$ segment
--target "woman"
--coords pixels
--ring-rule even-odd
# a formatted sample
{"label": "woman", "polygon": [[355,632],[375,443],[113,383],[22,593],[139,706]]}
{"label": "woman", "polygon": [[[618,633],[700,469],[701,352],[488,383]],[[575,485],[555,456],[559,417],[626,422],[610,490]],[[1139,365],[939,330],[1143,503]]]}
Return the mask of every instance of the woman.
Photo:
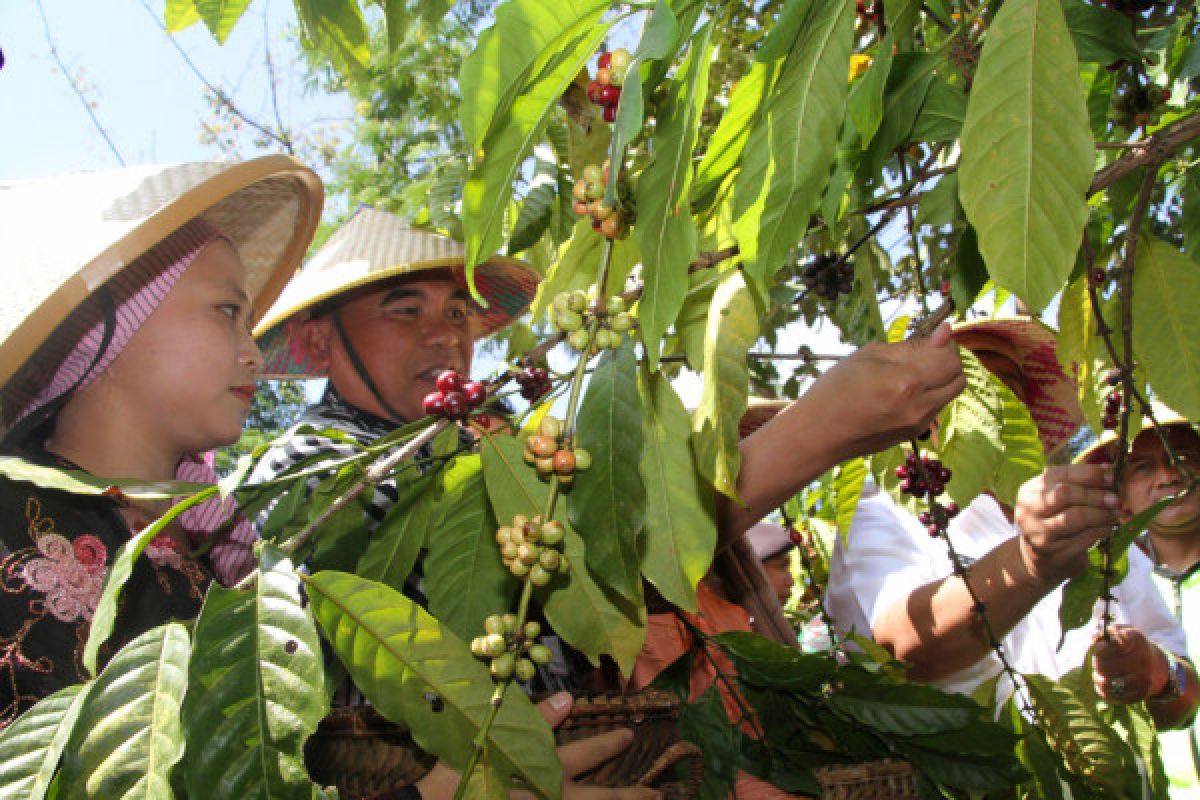
{"label": "woman", "polygon": [[[267,307],[303,257],[319,217],[323,193],[317,176],[290,158],[276,156],[233,165],[195,164],[84,175],[0,189],[0,239],[17,251],[4,258],[6,293],[0,304],[0,405],[6,430],[4,452],[38,464],[85,472],[106,479],[211,481],[215,476],[198,454],[236,441],[248,412],[262,358],[250,334],[258,309]],[[114,488],[101,495],[72,494],[5,476],[0,479],[0,728],[54,690],[87,678],[81,657],[102,585],[118,547],[171,505],[133,500]],[[149,544],[125,588],[112,637],[101,654],[102,659],[141,632],[174,618],[194,618],[209,580],[234,584],[253,564],[249,526],[234,516],[232,502],[212,501],[188,511]]]}

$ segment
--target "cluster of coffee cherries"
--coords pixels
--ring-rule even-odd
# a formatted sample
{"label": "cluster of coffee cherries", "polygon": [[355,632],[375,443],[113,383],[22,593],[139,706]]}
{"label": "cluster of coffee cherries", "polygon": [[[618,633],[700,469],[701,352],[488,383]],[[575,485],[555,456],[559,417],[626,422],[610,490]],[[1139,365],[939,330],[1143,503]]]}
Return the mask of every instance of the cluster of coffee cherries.
{"label": "cluster of coffee cherries", "polygon": [[549,480],[552,475],[558,475],[560,486],[569,486],[573,481],[575,472],[588,470],[593,462],[590,453],[582,448],[574,448],[569,446],[563,433],[563,423],[555,417],[546,416],[541,421],[537,432],[527,438],[525,445],[524,458],[527,463],[534,466],[541,480]]}
{"label": "cluster of coffee cherries", "polygon": [[819,254],[803,268],[802,277],[805,288],[830,301],[835,301],[840,294],[848,294],[853,290],[854,274],[854,265],[847,260],[843,262],[839,255],[831,252]]}
{"label": "cluster of coffee cherries", "polygon": [[527,580],[536,587],[545,586],[556,573],[565,574],[569,568],[568,558],[561,551],[565,534],[565,526],[557,520],[544,521],[539,514],[530,518],[518,513],[512,520],[512,524],[498,528],[495,539],[500,547],[502,560],[505,566],[518,579]]}
{"label": "cluster of coffee cherries", "polygon": [[952,471],[944,466],[938,459],[927,456],[919,456],[914,453],[908,453],[905,464],[897,467],[895,473],[900,480],[900,491],[918,499],[927,496],[934,498],[943,493],[946,485],[952,478]]}
{"label": "cluster of coffee cherries", "polygon": [[1118,93],[1112,103],[1113,119],[1116,125],[1131,130],[1146,126],[1156,121],[1163,111],[1163,106],[1171,99],[1171,90],[1152,84],[1144,86],[1134,80],[1125,90]]}
{"label": "cluster of coffee cherries", "polygon": [[426,415],[454,420],[464,419],[471,411],[480,407],[487,400],[487,387],[480,381],[466,381],[454,370],[446,370],[439,375],[436,381],[436,390],[426,395],[423,400],[423,409]]}
{"label": "cluster of coffee cherries", "polygon": [[547,665],[553,657],[550,648],[535,642],[541,632],[541,625],[535,621],[528,621],[518,631],[518,619],[514,613],[492,615],[486,618],[484,624],[485,634],[474,638],[471,643],[471,651],[477,658],[490,660],[490,672],[496,680],[505,680],[514,676],[521,682],[532,680],[536,673],[536,665]]}
{"label": "cluster of coffee cherries", "polygon": [[906,457],[905,464],[896,468],[896,474],[900,481],[900,491],[918,499],[928,496],[930,503],[929,511],[919,513],[918,518],[931,537],[936,537],[946,530],[949,520],[957,516],[960,510],[957,504],[953,501],[943,505],[935,499],[944,492],[946,485],[952,477],[952,471],[944,466],[938,459],[910,452]]}
{"label": "cluster of coffee cherries", "polygon": [[573,210],[581,216],[590,216],[594,230],[611,240],[624,238],[628,232],[628,216],[627,212],[628,188],[624,181],[617,181],[617,195],[618,201],[616,205],[607,204],[604,200],[606,189],[609,179],[609,164],[606,160],[603,166],[589,165],[584,168],[575,183],[573,190]]}
{"label": "cluster of coffee cherries", "polygon": [[528,367],[515,374],[514,378],[520,389],[521,396],[530,403],[534,403],[547,394],[552,388],[549,370],[539,367]]}
{"label": "cluster of coffee cherries", "polygon": [[1123,400],[1123,394],[1120,389],[1114,389],[1108,393],[1105,402],[1105,408],[1102,420],[1102,425],[1105,430],[1116,430],[1119,425],[1119,416],[1121,411]]}
{"label": "cluster of coffee cherries", "polygon": [[598,352],[605,349],[615,349],[621,345],[624,333],[634,326],[633,316],[628,312],[624,299],[619,296],[608,297],[605,301],[603,312],[599,314],[600,326],[593,337],[589,335],[590,322],[598,314],[589,303],[588,294],[580,290],[561,292],[553,301],[552,325],[555,329],[566,334],[568,344],[578,352]]}
{"label": "cluster of coffee cherries", "polygon": [[623,83],[627,74],[632,57],[628,50],[621,48],[601,54],[598,60],[596,76],[589,84],[587,91],[588,98],[594,103],[602,107],[602,116],[605,121],[611,123],[615,121]]}

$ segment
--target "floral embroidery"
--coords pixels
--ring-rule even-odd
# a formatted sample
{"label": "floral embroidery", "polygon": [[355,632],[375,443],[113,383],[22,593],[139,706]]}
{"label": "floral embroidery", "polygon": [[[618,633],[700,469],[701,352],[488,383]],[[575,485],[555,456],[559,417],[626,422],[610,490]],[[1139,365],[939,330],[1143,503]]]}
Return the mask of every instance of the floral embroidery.
{"label": "floral embroidery", "polygon": [[80,535],[72,542],[59,534],[45,533],[37,538],[37,548],[45,557],[32,559],[25,564],[23,571],[25,581],[33,589],[44,594],[45,608],[56,618],[65,623],[71,623],[80,620],[90,620],[99,600],[106,571],[106,549],[98,538],[89,534]]}

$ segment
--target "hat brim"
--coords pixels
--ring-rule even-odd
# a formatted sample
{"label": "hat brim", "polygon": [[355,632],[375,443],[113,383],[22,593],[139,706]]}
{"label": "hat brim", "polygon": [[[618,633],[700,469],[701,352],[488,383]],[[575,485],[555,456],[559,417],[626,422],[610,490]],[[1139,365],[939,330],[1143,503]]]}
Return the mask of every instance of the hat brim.
{"label": "hat brim", "polygon": [[[1114,463],[1115,457],[1111,446],[1118,440],[1118,432],[1109,430],[1105,430],[1098,440],[1075,457],[1073,463],[1097,465]],[[1151,433],[1155,421],[1161,427],[1185,426],[1195,429],[1191,421],[1171,409],[1155,404],[1154,413],[1154,423],[1147,415],[1141,418],[1141,428],[1135,436],[1134,441],[1144,433]]]}
{"label": "hat brim", "polygon": [[[0,307],[0,385],[7,383],[63,321],[97,289],[132,262],[191,219],[204,216],[235,242],[245,266],[248,292],[259,314],[275,300],[307,249],[320,218],[324,193],[318,175],[290,156],[276,155],[233,164],[188,164],[78,175],[5,187],[0,194],[0,215],[10,227],[9,242],[20,239],[25,245],[8,264],[36,275]],[[81,213],[79,237],[73,242],[74,250],[64,255],[54,252],[55,242],[29,242],[52,216],[60,224],[75,221],[69,211]]]}
{"label": "hat brim", "polygon": [[[466,287],[463,259],[456,257],[395,265],[331,283],[325,271],[306,281],[303,269],[281,300],[256,327],[255,334],[264,356],[264,376],[270,378],[325,378],[325,371],[314,364],[294,334],[297,324],[307,319],[313,308],[347,294],[400,277],[439,270],[450,270],[459,286]],[[479,339],[509,326],[529,307],[541,277],[517,260],[495,256],[476,268],[476,287],[488,304],[486,308],[473,303],[477,321],[476,329]]]}
{"label": "hat brim", "polygon": [[997,338],[1007,345],[1006,350],[1019,358],[1018,366],[1025,380],[1026,392],[1025,402],[1047,454],[1052,454],[1064,446],[1082,425],[1084,420],[1074,383],[1057,359],[1057,336],[1053,330],[1039,321],[1029,317],[1006,317],[955,323],[952,332],[956,337],[966,333],[983,334]]}

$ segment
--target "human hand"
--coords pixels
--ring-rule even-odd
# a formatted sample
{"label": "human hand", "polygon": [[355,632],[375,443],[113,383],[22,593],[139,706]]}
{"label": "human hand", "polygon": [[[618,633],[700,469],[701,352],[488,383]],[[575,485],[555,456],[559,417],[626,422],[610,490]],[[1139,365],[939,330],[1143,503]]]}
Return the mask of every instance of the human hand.
{"label": "human hand", "polygon": [[1051,588],[1083,571],[1088,565],[1087,551],[1097,542],[1110,535],[1117,522],[1118,496],[1111,490],[1112,480],[1111,466],[1076,464],[1048,468],[1040,475],[1023,484],[1018,492],[1014,516],[1017,527],[1021,561],[1030,579],[1045,588]]}
{"label": "human hand", "polygon": [[823,407],[836,410],[829,420],[844,432],[841,460],[880,451],[918,435],[928,429],[942,408],[966,387],[959,352],[951,337],[950,325],[942,324],[928,338],[895,343],[872,343],[861,348],[822,375],[807,392]]}
{"label": "human hand", "polygon": [[[583,785],[575,782],[574,778],[602,764],[625,750],[633,742],[633,732],[629,729],[620,729],[559,746],[556,750],[563,768],[564,781],[562,794],[563,800],[654,800],[661,795],[653,789],[641,787],[608,788]],[[452,798],[460,779],[459,773],[439,761],[432,770],[415,785],[424,800],[439,800]],[[569,693],[560,692],[540,702],[537,707],[544,719],[555,729],[568,717],[573,701]],[[521,800],[532,800],[533,795],[523,792],[514,792],[512,796]]]}
{"label": "human hand", "polygon": [[1114,626],[1106,640],[1102,633],[1096,635],[1093,651],[1093,680],[1097,693],[1109,703],[1132,704],[1162,693],[1169,680],[1169,667],[1166,657],[1159,648],[1151,643],[1140,630],[1126,626]]}

